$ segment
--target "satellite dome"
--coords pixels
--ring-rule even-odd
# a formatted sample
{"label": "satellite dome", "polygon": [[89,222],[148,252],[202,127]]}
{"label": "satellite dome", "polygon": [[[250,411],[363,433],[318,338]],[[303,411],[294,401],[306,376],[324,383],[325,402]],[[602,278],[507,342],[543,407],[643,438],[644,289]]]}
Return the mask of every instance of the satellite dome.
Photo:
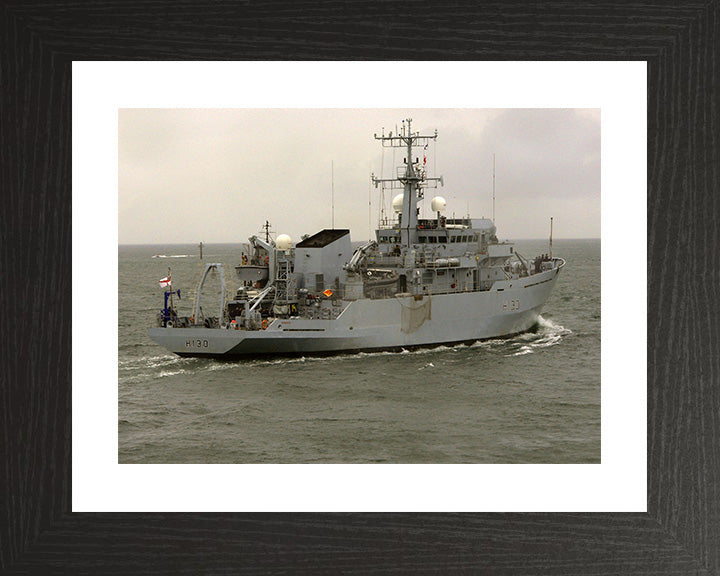
{"label": "satellite dome", "polygon": [[403,204],[404,194],[400,194],[396,195],[393,199],[392,203],[393,209],[396,213],[401,213],[403,208]]}
{"label": "satellite dome", "polygon": [[446,205],[446,201],[442,196],[437,196],[432,199],[431,204],[431,208],[433,212],[441,212],[445,211]]}
{"label": "satellite dome", "polygon": [[280,250],[289,250],[292,245],[292,240],[290,236],[285,234],[280,234],[276,240],[276,248]]}

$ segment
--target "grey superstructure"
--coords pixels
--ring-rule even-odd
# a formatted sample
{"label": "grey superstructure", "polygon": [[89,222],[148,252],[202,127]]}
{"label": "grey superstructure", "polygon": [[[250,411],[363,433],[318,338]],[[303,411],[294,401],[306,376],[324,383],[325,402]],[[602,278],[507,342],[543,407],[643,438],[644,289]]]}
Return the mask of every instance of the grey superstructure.
{"label": "grey superstructure", "polygon": [[[549,253],[529,260],[516,252],[513,243],[498,241],[495,225],[491,219],[445,218],[445,200],[437,195],[431,201],[434,218],[420,219],[418,205],[427,190],[443,184],[443,179],[427,177],[425,163],[413,158],[413,149],[437,138],[412,132],[409,118],[400,133],[375,136],[385,147],[404,148],[408,154],[391,179],[373,178],[374,186],[398,192],[393,201],[396,219],[382,219],[374,240],[353,251],[348,229],[326,229],[295,244],[284,234],[272,240],[267,232],[264,239],[253,236],[235,269],[240,286],[231,299],[227,299],[222,264],[207,263],[198,287],[193,316],[179,317],[173,308],[171,291],[166,291],[166,304],[158,318],[158,326],[149,330],[149,337],[175,354],[191,356],[237,356],[263,354],[296,354],[402,348],[479,340],[519,333],[534,326],[565,262]],[[220,307],[214,312],[203,311],[200,298],[205,279],[212,270],[219,270],[222,286]]]}

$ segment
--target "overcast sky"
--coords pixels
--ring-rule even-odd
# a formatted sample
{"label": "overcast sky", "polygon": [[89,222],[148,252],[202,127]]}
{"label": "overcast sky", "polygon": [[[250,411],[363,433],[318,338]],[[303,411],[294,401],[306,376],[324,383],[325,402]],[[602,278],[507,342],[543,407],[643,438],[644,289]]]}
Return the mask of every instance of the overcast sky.
{"label": "overcast sky", "polygon": [[[350,228],[353,240],[366,240],[378,221],[380,190],[369,186],[370,172],[390,178],[393,149],[383,149],[372,135],[397,130],[405,117],[413,118],[413,131],[439,135],[426,151],[429,176],[444,176],[445,186],[429,193],[421,204],[429,217],[430,197],[440,195],[447,199],[447,215],[492,217],[492,166],[495,153],[496,191],[495,219],[500,239],[547,238],[550,218],[554,217],[554,238],[600,238],[600,109],[411,109],[120,109],[119,114],[119,242],[152,244],[245,242],[250,235],[258,233],[267,218],[275,232],[289,234],[294,240],[332,226],[333,166],[335,228]],[[405,154],[397,150],[394,163],[401,163]],[[387,211],[392,195],[386,192]],[[422,159],[421,148],[414,154]]]}

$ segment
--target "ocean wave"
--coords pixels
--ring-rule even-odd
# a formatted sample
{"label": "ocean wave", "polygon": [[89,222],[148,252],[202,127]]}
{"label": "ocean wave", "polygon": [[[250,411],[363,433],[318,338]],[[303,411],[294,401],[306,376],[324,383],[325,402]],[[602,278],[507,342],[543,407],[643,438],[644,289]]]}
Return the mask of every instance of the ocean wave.
{"label": "ocean wave", "polygon": [[566,334],[572,333],[572,331],[553,321],[540,316],[539,315],[537,324],[541,330],[544,330]]}
{"label": "ocean wave", "polygon": [[[119,360],[118,365],[119,370],[126,373],[135,373],[139,371],[162,369],[171,368],[177,366],[181,366],[188,367],[198,363],[199,360],[195,358],[185,358],[172,354],[164,354],[153,356],[145,356],[123,360]],[[128,377],[120,379],[126,381]]]}
{"label": "ocean wave", "polygon": [[519,356],[529,354],[533,352],[533,350],[529,347],[524,347],[519,351],[514,353],[506,356]]}
{"label": "ocean wave", "polygon": [[132,368],[138,366],[146,366],[150,362],[156,362],[160,360],[167,359],[165,360],[174,359],[180,359],[180,357],[174,355],[162,354],[163,355],[151,356],[145,356],[137,358],[132,358],[124,360],[119,360],[118,364],[120,368]]}
{"label": "ocean wave", "polygon": [[181,370],[171,371],[162,371],[156,376],[161,377],[173,376],[185,373],[187,371],[184,369],[179,369]]}
{"label": "ocean wave", "polygon": [[532,353],[537,350],[553,346],[561,342],[563,338],[571,334],[572,331],[553,321],[539,316],[537,324],[534,330],[519,335],[511,339],[504,341],[513,350],[505,356],[517,356]]}

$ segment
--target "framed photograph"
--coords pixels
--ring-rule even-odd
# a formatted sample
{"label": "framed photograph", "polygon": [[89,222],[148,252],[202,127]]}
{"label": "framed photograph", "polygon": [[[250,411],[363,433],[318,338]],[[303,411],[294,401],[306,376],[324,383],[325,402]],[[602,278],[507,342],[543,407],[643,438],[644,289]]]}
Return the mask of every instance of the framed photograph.
{"label": "framed photograph", "polygon": [[[106,422],[117,409],[119,463],[252,464],[599,464],[601,460],[601,319],[612,325],[646,324],[642,309],[629,309],[613,287],[605,287],[606,311],[601,316],[601,144],[607,151],[604,209],[645,222],[645,63],[505,64],[466,63],[450,73],[439,63],[411,63],[412,75],[446,75],[442,87],[425,91],[426,104],[459,104],[446,95],[447,85],[482,76],[498,88],[474,94],[475,81],[451,91],[470,95],[458,103],[476,108],[342,108],[345,101],[374,80],[392,84],[393,66],[358,63],[273,63],[265,67],[261,101],[281,107],[248,108],[249,87],[234,108],[187,108],[173,94],[189,95],[191,86],[171,88],[163,98],[171,108],[120,108],[117,133],[89,135],[101,116],[95,105],[134,83],[111,63],[80,63],[74,68],[76,159],[80,165],[99,167],[100,161],[83,161],[102,147],[109,151],[101,169],[76,173],[75,206],[90,206],[98,188],[118,187],[118,406],[109,400]],[[637,382],[615,394],[611,362],[606,369],[605,415],[612,424],[614,404],[645,406],[644,359],[635,353],[621,361],[619,337],[605,347],[627,375],[633,365]],[[555,88],[582,73],[581,92],[559,88],[561,104],[594,102],[597,108],[522,108],[539,100],[507,80],[538,74],[539,67]],[[311,87],[347,75],[328,100],[311,94],[318,108],[288,107],[302,97],[296,91],[288,100],[271,80],[302,75]],[[206,88],[218,79],[248,77],[248,63],[227,63],[215,81],[207,76],[197,100],[211,106],[221,87]],[[406,157],[411,157],[418,189],[408,186],[417,221],[402,228]],[[602,250],[608,253],[630,242],[643,245],[646,233],[636,226],[631,235],[609,235]],[[644,455],[644,419],[636,420],[634,431],[617,432],[626,448],[634,435]],[[482,109],[483,101],[500,99],[502,88],[513,108]],[[143,82],[132,100],[148,98],[155,87]],[[171,84],[165,64],[156,63],[163,90]],[[88,350],[97,342],[82,332],[75,341]],[[102,251],[111,253],[115,230],[109,228]],[[96,295],[89,277],[82,298],[89,303]],[[571,481],[567,471],[556,485],[588,483],[591,479]],[[605,432],[605,449],[613,454],[610,425]],[[414,134],[409,154],[401,131]],[[377,104],[377,96],[369,90],[366,107]],[[193,64],[179,78],[195,77]],[[104,95],[84,88],[103,85]],[[146,313],[151,300],[160,314]],[[644,488],[644,471],[633,475]],[[74,416],[83,421],[80,401]],[[191,395],[192,410],[182,408]]]}
{"label": "framed photograph", "polygon": [[[388,571],[403,573],[486,572],[500,574],[712,574],[720,572],[717,529],[720,506],[712,487],[718,483],[718,443],[715,326],[717,303],[701,279],[715,276],[718,265],[705,248],[716,244],[717,214],[712,194],[717,188],[717,98],[712,88],[718,81],[711,48],[718,31],[718,3],[713,2],[669,8],[652,5],[575,7],[496,4],[482,8],[446,7],[441,18],[454,33],[438,36],[432,19],[415,14],[405,17],[384,6],[350,5],[327,20],[264,6],[238,8],[175,6],[171,16],[159,7],[80,8],[62,3],[43,8],[11,3],[0,11],[3,85],[2,102],[3,270],[7,335],[2,375],[2,522],[0,526],[0,569],[4,573],[328,573]],[[117,316],[117,190],[113,173],[98,176],[96,198],[75,195],[92,187],[87,162],[101,166],[108,151],[107,134],[118,134],[118,109],[166,107],[167,91],[188,86],[187,70],[197,74],[192,83],[226,90],[212,107],[237,108],[238,91],[260,81],[307,98],[318,75],[343,79],[338,67],[356,71],[354,82],[370,83],[379,68],[391,78],[412,70],[419,92],[435,82],[454,94],[450,107],[471,107],[458,89],[473,86],[466,73],[481,72],[493,80],[495,65],[522,72],[517,88],[532,86],[541,98],[560,74],[572,84],[593,86],[603,66],[628,87],[646,79],[644,138],[639,142],[628,118],[626,135],[602,157],[646,155],[646,181],[626,180],[627,188],[647,187],[647,221],[637,221],[630,194],[603,206],[603,235],[618,242],[603,248],[603,262],[615,263],[602,274],[620,293],[617,307],[627,312],[628,323],[603,336],[603,353],[614,348],[628,362],[609,366],[618,396],[602,404],[602,420],[619,434],[602,434],[602,461],[565,469],[565,464],[505,466],[501,473],[466,463],[441,466],[324,464],[171,465],[122,463],[118,443],[117,356],[117,325],[130,320]],[[82,125],[80,106],[99,106],[94,126]],[[94,129],[99,136],[90,161],[81,145]],[[592,103],[546,103],[537,106],[596,108]],[[636,115],[637,93],[628,90],[626,107]],[[105,89],[119,99],[82,100]],[[417,37],[412,49],[398,39],[408,32]],[[343,104],[347,109],[366,106],[360,96]],[[439,107],[416,95],[414,108]],[[200,105],[182,94],[180,106],[197,109]],[[164,86],[164,95],[148,97],[152,86]],[[647,392],[632,393],[646,377]],[[315,107],[332,107],[316,94]],[[506,100],[486,105],[512,108]],[[403,105],[388,96],[389,109]],[[246,61],[197,63],[191,60]],[[387,81],[375,88],[385,94]]]}

